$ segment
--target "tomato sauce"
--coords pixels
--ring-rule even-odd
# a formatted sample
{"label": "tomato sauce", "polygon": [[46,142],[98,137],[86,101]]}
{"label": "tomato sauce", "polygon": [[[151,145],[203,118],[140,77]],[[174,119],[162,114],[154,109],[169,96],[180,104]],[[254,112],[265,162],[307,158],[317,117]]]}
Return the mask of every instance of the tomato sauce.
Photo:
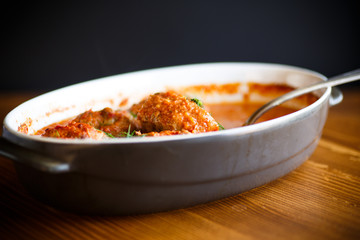
{"label": "tomato sauce", "polygon": [[[239,127],[243,126],[246,121],[249,117],[254,112],[264,104],[257,103],[222,103],[220,104],[211,104],[206,106],[206,108],[210,113],[217,121],[223,125],[223,127],[227,129],[232,128]],[[272,109],[268,112],[263,115],[257,122],[261,122],[266,121],[273,119],[292,113],[296,111],[296,109],[291,108],[283,106],[279,106]]]}

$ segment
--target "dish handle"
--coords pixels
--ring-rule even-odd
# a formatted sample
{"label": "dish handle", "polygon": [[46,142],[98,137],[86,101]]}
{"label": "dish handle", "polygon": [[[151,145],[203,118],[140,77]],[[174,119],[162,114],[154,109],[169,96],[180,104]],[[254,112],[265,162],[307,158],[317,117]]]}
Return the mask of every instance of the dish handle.
{"label": "dish handle", "polygon": [[10,159],[16,162],[18,162],[34,168],[43,171],[54,173],[61,173],[70,171],[70,164],[59,160],[52,157],[47,156],[41,153],[23,147],[13,143],[7,140],[3,137],[0,137],[0,155]]}
{"label": "dish handle", "polygon": [[338,87],[332,87],[331,90],[331,95],[329,101],[330,107],[334,106],[340,103],[343,99],[343,95],[341,91]]}

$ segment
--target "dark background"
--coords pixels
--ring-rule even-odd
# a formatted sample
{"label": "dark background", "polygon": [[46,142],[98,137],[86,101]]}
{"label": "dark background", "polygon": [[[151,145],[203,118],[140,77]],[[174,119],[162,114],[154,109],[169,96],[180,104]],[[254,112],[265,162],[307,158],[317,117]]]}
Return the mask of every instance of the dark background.
{"label": "dark background", "polygon": [[360,7],[357,1],[308,1],[304,0],[288,1],[210,1],[194,1],[49,1],[41,3],[13,1],[2,6],[2,14],[1,75],[1,90],[50,90],[79,82],[121,73],[157,67],[204,62],[233,61],[268,62],[294,65],[311,69],[330,76],[358,68],[360,64]]}

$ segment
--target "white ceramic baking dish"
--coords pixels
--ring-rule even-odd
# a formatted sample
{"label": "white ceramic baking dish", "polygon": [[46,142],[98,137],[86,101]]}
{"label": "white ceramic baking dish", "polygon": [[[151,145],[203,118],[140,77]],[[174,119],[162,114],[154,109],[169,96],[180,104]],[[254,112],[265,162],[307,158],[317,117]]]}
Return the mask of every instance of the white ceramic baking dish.
{"label": "white ceramic baking dish", "polygon": [[[186,207],[215,200],[234,195],[269,182],[290,172],[306,160],[312,153],[316,147],[321,135],[328,111],[331,88],[317,92],[319,99],[314,103],[294,113],[272,120],[254,125],[215,132],[188,135],[100,140],[70,140],[46,138],[31,135],[37,130],[49,124],[78,114],[90,108],[97,110],[107,106],[116,108],[127,97],[129,106],[147,94],[162,91],[169,88],[178,89],[191,85],[206,84],[220,84],[237,82],[280,83],[295,87],[300,87],[315,82],[327,80],[324,76],[313,71],[285,65],[254,63],[206,63],[162,68],[117,75],[74,85],[41,95],[22,104],[10,112],[5,118],[0,153],[14,160],[18,175],[26,189],[35,197],[52,206],[69,211],[90,214],[130,214],[154,212]],[[225,97],[227,101],[238,101],[242,94],[228,96],[200,96],[208,101],[218,101]],[[28,125],[28,135],[18,131],[19,126],[24,123]]]}

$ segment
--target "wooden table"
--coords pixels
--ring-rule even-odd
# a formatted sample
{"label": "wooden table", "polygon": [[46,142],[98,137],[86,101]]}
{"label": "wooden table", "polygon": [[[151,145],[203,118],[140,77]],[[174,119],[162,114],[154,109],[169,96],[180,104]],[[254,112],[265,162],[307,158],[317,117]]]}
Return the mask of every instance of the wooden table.
{"label": "wooden table", "polygon": [[[299,168],[282,178],[242,194],[210,203],[173,211],[146,215],[110,217],[82,216],[61,212],[46,206],[30,197],[18,181],[11,161],[0,157],[0,239],[208,239],[360,239],[360,89],[346,89],[343,103],[331,108],[321,141],[314,154]],[[0,93],[0,119],[4,118],[5,114],[18,104],[35,95],[30,93]]]}

